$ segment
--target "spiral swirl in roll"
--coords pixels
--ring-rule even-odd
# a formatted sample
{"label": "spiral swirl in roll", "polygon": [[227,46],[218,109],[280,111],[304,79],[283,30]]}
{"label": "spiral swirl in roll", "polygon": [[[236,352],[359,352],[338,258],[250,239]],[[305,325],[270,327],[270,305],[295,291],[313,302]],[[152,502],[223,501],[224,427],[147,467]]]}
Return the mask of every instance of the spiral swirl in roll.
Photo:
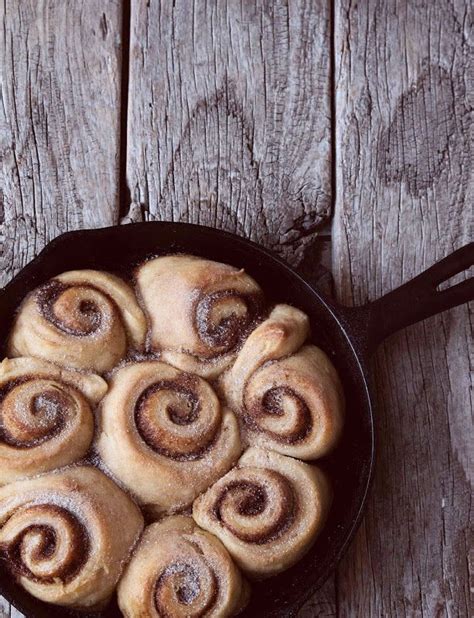
{"label": "spiral swirl in roll", "polygon": [[218,537],[241,568],[252,576],[259,578],[269,576],[288,568],[300,559],[313,543],[324,523],[330,504],[330,492],[326,478],[318,468],[274,452],[253,447],[248,449],[240,459],[236,468],[230,471],[194,502],[193,517],[199,526]]}
{"label": "spiral swirl in roll", "polygon": [[263,305],[263,295],[257,283],[243,271],[227,265],[186,255],[160,257],[146,262],[138,269],[137,278],[138,288],[151,323],[150,345],[152,349],[161,351],[163,360],[184,370],[209,378],[215,377],[232,362],[242,342],[258,321]]}
{"label": "spiral swirl in roll", "polygon": [[121,611],[128,618],[171,616],[175,618],[189,618],[234,616],[247,602],[247,586],[225,548],[218,539],[198,528],[191,518],[177,515],[170,517],[146,528],[141,540],[118,586],[118,600]]}
{"label": "spiral swirl in roll", "polygon": [[200,377],[188,374],[162,362],[149,361],[121,367],[113,376],[109,391],[102,404],[99,438],[97,442],[98,451],[111,472],[132,492],[151,514],[177,510],[191,504],[194,498],[228,470],[241,453],[239,432],[235,417],[230,411],[222,410],[218,399],[211,386]]}
{"label": "spiral swirl in roll", "polygon": [[39,504],[27,507],[9,520],[0,532],[5,553],[13,572],[39,584],[51,584],[58,580],[66,584],[71,581],[84,565],[90,550],[90,541],[87,530],[76,516],[63,507],[52,504]]}
{"label": "spiral swirl in roll", "polygon": [[94,422],[91,406],[97,403],[104,395],[107,389],[106,383],[100,376],[65,370],[39,359],[28,358],[4,359],[0,366],[0,485],[43,472],[71,463],[81,458],[87,451],[93,438]]}
{"label": "spiral swirl in roll", "polygon": [[[234,480],[228,482],[216,502],[214,512],[217,519],[240,540],[258,544],[264,544],[277,537],[290,525],[294,518],[296,509],[295,496],[292,486],[285,477],[273,470],[247,469],[243,472],[236,473]],[[271,495],[272,501],[268,500]]]}
{"label": "spiral swirl in roll", "polygon": [[131,499],[102,473],[88,466],[78,466],[0,487],[0,554],[21,585],[32,595],[42,600],[60,605],[83,608],[95,608],[106,602],[116,585],[125,562],[143,527],[143,518]]}
{"label": "spiral swirl in roll", "polygon": [[336,443],[342,430],[344,406],[343,390],[336,371],[326,354],[316,346],[303,344],[309,333],[309,322],[307,316],[299,310],[286,305],[277,305],[268,318],[251,333],[238,355],[234,365],[223,379],[225,393],[232,408],[242,421],[245,435],[249,444],[261,446],[301,459],[314,459],[327,453]]}
{"label": "spiral swirl in roll", "polygon": [[9,342],[9,356],[30,356],[42,358],[72,368],[95,371],[100,373],[110,370],[125,354],[128,347],[139,349],[143,347],[146,335],[146,320],[131,289],[119,278],[108,273],[90,270],[67,272],[57,276],[31,293],[21,305]]}

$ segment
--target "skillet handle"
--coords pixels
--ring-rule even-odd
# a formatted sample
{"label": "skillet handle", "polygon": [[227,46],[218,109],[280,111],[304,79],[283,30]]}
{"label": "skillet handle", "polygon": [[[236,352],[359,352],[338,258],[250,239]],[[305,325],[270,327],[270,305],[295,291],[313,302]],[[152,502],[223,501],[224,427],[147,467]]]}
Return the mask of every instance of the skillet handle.
{"label": "skillet handle", "polygon": [[474,299],[474,276],[446,289],[439,290],[438,286],[453,276],[466,270],[474,264],[474,242],[471,242],[435,264],[413,279],[378,299],[354,311],[359,312],[358,321],[363,329],[362,320],[367,331],[366,350],[369,355],[373,353],[380,343],[388,336],[410,325],[436,314]]}

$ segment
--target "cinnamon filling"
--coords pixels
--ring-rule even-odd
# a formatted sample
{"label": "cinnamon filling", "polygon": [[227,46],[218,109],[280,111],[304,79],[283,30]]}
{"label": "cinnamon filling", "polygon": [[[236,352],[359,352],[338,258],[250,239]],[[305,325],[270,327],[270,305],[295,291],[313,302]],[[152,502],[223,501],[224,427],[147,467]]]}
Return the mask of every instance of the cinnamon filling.
{"label": "cinnamon filling", "polygon": [[258,515],[265,510],[267,502],[267,496],[265,491],[259,486],[248,483],[241,483],[240,489],[245,489],[248,491],[248,495],[244,496],[243,501],[239,504],[238,509],[239,514],[250,517],[253,516]]}
{"label": "cinnamon filling", "polygon": [[[294,444],[303,440],[311,432],[313,425],[313,419],[310,411],[304,400],[290,388],[286,386],[278,386],[267,391],[260,402],[258,402],[251,406],[243,416],[244,422],[252,429],[266,434],[275,440],[281,443]],[[292,427],[284,431],[273,431],[272,427],[271,416],[284,417],[286,413],[285,410],[285,398],[288,398],[296,408],[296,421]]]}
{"label": "cinnamon filling", "polygon": [[202,341],[211,348],[219,348],[216,357],[220,354],[233,351],[241,342],[255,325],[262,308],[262,300],[259,294],[252,294],[244,295],[232,289],[218,291],[202,296],[197,302],[195,309],[195,327]]}
{"label": "cinnamon filling", "polygon": [[71,513],[64,508],[54,505],[44,504],[31,507],[32,517],[41,516],[42,512],[55,515],[70,528],[71,546],[67,548],[66,558],[57,566],[57,570],[48,575],[37,575],[25,564],[24,554],[27,550],[28,537],[37,536],[41,539],[33,548],[28,555],[29,560],[39,564],[53,559],[58,550],[59,539],[53,526],[34,523],[20,531],[13,542],[0,545],[0,556],[5,559],[10,570],[18,577],[25,577],[34,582],[44,584],[53,584],[58,578],[65,584],[73,579],[87,561],[90,549],[90,540],[85,526]]}
{"label": "cinnamon filling", "polygon": [[172,393],[175,401],[161,410],[177,428],[191,425],[198,419],[201,412],[201,403],[193,389],[196,377],[185,374],[173,380],[162,380],[151,385],[142,392],[135,406],[135,425],[145,443],[155,452],[177,461],[186,461],[200,459],[209,449],[216,440],[216,432],[214,427],[209,428],[208,436],[204,435],[183,437],[169,433],[157,417],[153,399],[158,393],[168,391]]}
{"label": "cinnamon filling", "polygon": [[[214,604],[217,594],[217,583],[212,572],[212,592],[208,598],[200,598],[202,592],[198,569],[185,562],[181,563],[177,562],[169,566],[161,573],[156,582],[154,592],[155,607],[159,615],[165,618],[171,618],[177,613],[174,609],[176,602],[187,607],[185,615],[194,618],[199,618],[205,615]],[[183,611],[178,609],[179,615]]]}
{"label": "cinnamon filling", "polygon": [[33,418],[38,417],[38,422],[34,426],[24,422],[19,418],[15,408],[15,399],[9,400],[15,397],[15,390],[28,383],[41,379],[47,380],[47,377],[36,378],[32,376],[24,376],[10,381],[0,388],[0,442],[16,448],[31,448],[51,439],[62,431],[66,421],[66,412],[71,406],[72,402],[68,395],[57,388],[52,387],[39,394],[34,395],[27,403],[28,411]]}
{"label": "cinnamon filling", "polygon": [[53,279],[36,290],[36,301],[42,316],[58,329],[67,334],[78,337],[89,336],[98,331],[102,323],[102,315],[99,307],[92,300],[84,299],[78,299],[74,292],[76,287],[95,290],[93,286],[86,284],[78,286],[67,285],[57,280]]}
{"label": "cinnamon filling", "polygon": [[[219,521],[238,538],[243,541],[261,545],[272,541],[281,536],[294,520],[297,508],[296,496],[288,480],[282,475],[274,471],[267,470],[266,472],[275,489],[275,495],[266,488],[255,481],[236,480],[226,485],[214,504],[213,515]],[[263,516],[268,509],[268,521],[252,523],[252,519]],[[273,511],[270,515],[270,501],[273,501]],[[235,519],[248,520],[244,523]],[[232,519],[232,512],[238,516]]]}

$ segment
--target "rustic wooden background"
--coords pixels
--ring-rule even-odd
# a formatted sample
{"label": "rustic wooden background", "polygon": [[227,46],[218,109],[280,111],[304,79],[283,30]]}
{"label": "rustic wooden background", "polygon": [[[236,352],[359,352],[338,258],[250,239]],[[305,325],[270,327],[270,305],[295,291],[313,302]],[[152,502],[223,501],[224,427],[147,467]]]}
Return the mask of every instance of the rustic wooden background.
{"label": "rustic wooden background", "polygon": [[[473,194],[474,12],[468,0],[335,0],[227,0],[73,0],[7,0],[1,5],[0,178],[0,284],[4,284],[50,240],[65,230],[147,220],[178,220],[204,223],[243,234],[275,250],[308,275],[314,275],[321,260],[332,268],[337,296],[347,304],[359,304],[383,294],[471,239]],[[366,517],[352,547],[333,578],[303,609],[300,617],[467,616],[470,612],[470,509],[472,482],[472,315],[466,305],[416,325],[389,340],[374,358],[379,456],[375,482]],[[20,615],[0,597],[0,616]]]}

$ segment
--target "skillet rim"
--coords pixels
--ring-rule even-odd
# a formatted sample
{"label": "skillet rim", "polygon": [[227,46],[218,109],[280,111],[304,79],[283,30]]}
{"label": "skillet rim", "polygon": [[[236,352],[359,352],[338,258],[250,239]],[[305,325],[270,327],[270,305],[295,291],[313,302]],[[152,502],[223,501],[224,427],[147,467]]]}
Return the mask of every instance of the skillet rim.
{"label": "skillet rim", "polygon": [[[370,458],[366,480],[363,490],[359,492],[358,507],[350,525],[346,527],[344,537],[337,551],[329,562],[325,572],[289,607],[269,613],[268,616],[294,616],[307,600],[319,590],[335,570],[348,549],[361,524],[374,478],[375,459],[376,449],[373,405],[367,372],[366,357],[362,349],[358,349],[358,339],[354,333],[355,327],[345,309],[354,310],[343,306],[328,297],[314,286],[283,259],[272,251],[253,241],[231,232],[197,224],[184,222],[149,221],[87,229],[72,230],[62,233],[53,239],[0,290],[0,303],[2,298],[19,279],[26,277],[30,283],[36,278],[30,276],[42,262],[54,259],[54,252],[70,239],[81,237],[95,237],[126,234],[129,228],[139,229],[153,226],[172,230],[183,229],[191,233],[203,233],[221,239],[227,239],[234,244],[239,244],[244,247],[249,247],[252,251],[277,264],[278,268],[283,269],[303,287],[311,302],[319,302],[330,315],[343,336],[357,369],[357,378],[363,388],[363,393],[367,404],[364,411],[370,426],[370,450],[368,454]],[[28,615],[29,610],[12,595],[6,593],[0,581],[0,593],[16,608]],[[35,288],[29,285],[24,296]],[[68,608],[64,608],[64,615],[70,615]],[[60,611],[62,606],[56,606]]]}

